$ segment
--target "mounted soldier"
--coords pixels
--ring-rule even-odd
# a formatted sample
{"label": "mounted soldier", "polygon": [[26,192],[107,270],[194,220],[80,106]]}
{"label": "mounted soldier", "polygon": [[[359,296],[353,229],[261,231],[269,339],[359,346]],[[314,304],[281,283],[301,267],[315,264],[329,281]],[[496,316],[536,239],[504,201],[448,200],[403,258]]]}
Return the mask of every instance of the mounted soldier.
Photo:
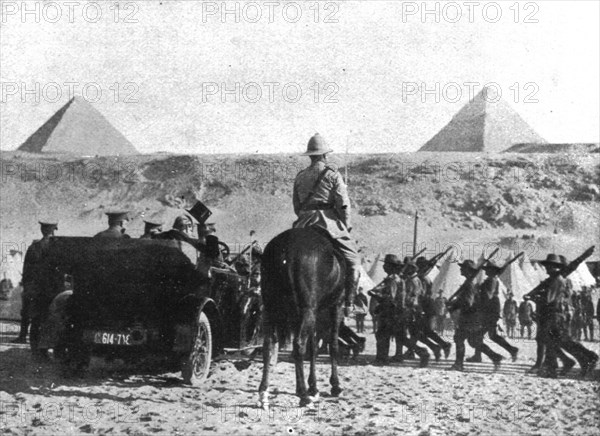
{"label": "mounted soldier", "polygon": [[130,238],[130,236],[125,233],[125,224],[129,219],[127,211],[117,211],[113,212],[105,212],[108,217],[108,229],[98,233],[93,237],[97,238]]}
{"label": "mounted soldier", "polygon": [[294,181],[293,194],[293,208],[298,218],[293,224],[294,228],[312,227],[328,235],[337,250],[343,255],[346,266],[345,291],[344,305],[347,313],[353,301],[358,287],[360,262],[356,244],[350,235],[352,229],[351,222],[351,207],[346,185],[340,173],[331,165],[327,161],[327,154],[333,151],[326,144],[322,137],[318,133],[309,139],[306,152],[302,156],[309,156],[311,160],[311,165],[298,173]]}

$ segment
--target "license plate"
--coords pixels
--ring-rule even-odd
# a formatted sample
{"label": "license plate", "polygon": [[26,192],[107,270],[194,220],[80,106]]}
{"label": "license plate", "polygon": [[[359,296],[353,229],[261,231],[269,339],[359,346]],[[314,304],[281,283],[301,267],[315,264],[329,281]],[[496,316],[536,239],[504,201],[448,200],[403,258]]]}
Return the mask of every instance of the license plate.
{"label": "license plate", "polygon": [[103,332],[97,331],[93,333],[93,341],[95,344],[110,345],[134,345],[133,340],[132,342],[131,334],[127,333]]}

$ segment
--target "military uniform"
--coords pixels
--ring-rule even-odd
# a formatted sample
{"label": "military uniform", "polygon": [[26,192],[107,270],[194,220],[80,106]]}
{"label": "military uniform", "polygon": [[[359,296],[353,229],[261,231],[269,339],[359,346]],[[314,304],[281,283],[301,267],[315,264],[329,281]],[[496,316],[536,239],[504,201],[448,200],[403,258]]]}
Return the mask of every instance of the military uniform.
{"label": "military uniform", "polygon": [[375,312],[378,317],[378,325],[376,335],[376,358],[375,362],[381,364],[386,364],[389,360],[389,356],[390,340],[395,331],[396,313],[397,277],[395,274],[389,274],[380,285],[372,290],[372,296],[378,300],[378,304],[375,310]]}
{"label": "military uniform", "polygon": [[422,310],[422,314],[419,322],[422,333],[427,339],[433,342],[436,347],[433,348],[436,360],[439,360],[440,354],[440,348],[444,350],[445,358],[449,355],[451,344],[438,335],[438,333],[434,331],[435,307],[435,301],[432,294],[432,280],[425,276],[419,276],[423,289],[423,293],[421,296],[420,303]]}
{"label": "military uniform", "polygon": [[[482,328],[481,334],[484,335],[487,333],[491,341],[495,342],[511,354],[513,361],[516,360],[519,349],[511,345],[501,336],[497,332],[497,323],[500,318],[499,281],[497,275],[489,275],[480,286],[478,298],[478,311],[480,316],[480,320]],[[468,361],[481,362],[481,352],[479,348],[471,359],[467,359]],[[492,265],[486,266],[498,270],[500,269]],[[482,337],[480,341],[484,341]]]}
{"label": "military uniform", "polygon": [[440,334],[444,334],[445,325],[445,320],[447,312],[446,305],[446,298],[442,294],[444,292],[440,291],[438,296],[435,300],[434,303],[436,331]]}
{"label": "military uniform", "polygon": [[144,234],[139,239],[152,239],[158,234],[162,232],[162,227],[163,223],[159,221],[153,220],[147,219],[149,220],[144,220],[145,226],[144,230]]}
{"label": "military uniform", "polygon": [[594,317],[594,308],[592,300],[591,295],[588,291],[582,293],[582,306],[583,320],[584,326],[583,328],[585,340],[588,340],[588,330],[589,332],[589,340],[594,342],[594,325],[593,321]]}
{"label": "military uniform", "polygon": [[[487,346],[483,341],[482,328],[477,310],[478,306],[477,301],[477,289],[473,282],[467,278],[465,283],[461,287],[462,289],[456,299],[450,303],[449,311],[460,310],[454,337],[456,349],[456,359],[454,364],[451,369],[462,370],[465,353],[465,339],[476,351],[479,350],[491,359],[495,366],[499,365],[503,357],[496,353]],[[468,260],[460,264],[462,274],[473,274],[477,269],[473,261]]]}
{"label": "military uniform", "polygon": [[42,239],[33,241],[25,254],[22,277],[23,288],[22,297],[21,322],[19,337],[12,342],[25,344],[29,327],[31,322],[30,340],[32,344],[32,349],[35,349],[39,340],[39,332],[41,311],[39,305],[40,293],[44,291],[44,286],[42,282],[44,274],[43,264],[50,238],[59,225],[55,222],[44,222],[40,221],[41,231],[43,236]]}
{"label": "military uniform", "polygon": [[405,302],[404,317],[406,324],[406,328],[410,336],[408,343],[408,349],[407,354],[411,356],[414,351],[420,358],[421,362],[421,366],[427,366],[429,359],[429,354],[426,349],[417,345],[418,340],[423,343],[433,350],[437,359],[440,352],[440,347],[428,339],[423,330],[421,321],[423,316],[421,304],[421,300],[423,292],[423,288],[420,280],[416,274],[416,265],[411,261],[407,261],[404,268],[410,268],[405,278]]}
{"label": "military uniform", "polygon": [[552,278],[542,297],[546,305],[548,320],[545,326],[544,338],[547,346],[545,365],[548,376],[555,376],[557,365],[557,359],[561,348],[574,356],[579,363],[582,369],[582,375],[584,375],[595,365],[598,360],[598,355],[577,342],[573,341],[569,334],[567,318],[565,314],[564,304],[566,297],[568,299],[566,281],[562,276],[559,275]]}
{"label": "military uniform", "polygon": [[[356,244],[349,234],[350,225],[350,203],[345,184],[341,175],[337,170],[323,162],[317,161],[296,175],[293,191],[293,207],[298,219],[293,223],[293,228],[316,227],[324,230],[337,242],[337,247],[342,253],[347,262],[352,265],[359,265],[360,260],[357,250]],[[316,181],[324,170],[326,172],[308,203],[304,204]]]}
{"label": "military uniform", "polygon": [[109,228],[101,232],[98,233],[93,237],[98,238],[111,238],[115,239],[120,238],[130,238],[130,236],[125,233],[125,229],[122,227],[122,223],[128,220],[128,212],[107,212],[106,214],[109,219]]}
{"label": "military uniform", "polygon": [[505,302],[503,309],[504,322],[506,326],[507,332],[507,336],[513,338],[515,329],[518,309],[516,301],[512,297],[512,293],[509,293],[508,297]]}
{"label": "military uniform", "polygon": [[533,310],[529,301],[525,300],[519,305],[518,313],[520,326],[520,331],[521,337],[524,337],[525,329],[527,329],[527,335],[528,339],[531,339],[531,327],[533,322],[532,317]]}
{"label": "military uniform", "polygon": [[319,160],[314,156],[323,156],[330,152],[320,135],[316,134],[310,139],[305,155],[313,157],[311,165],[298,173],[295,179],[293,189],[293,203],[294,211],[298,218],[293,224],[293,228],[301,228],[312,227],[322,231],[330,236],[336,247],[344,257],[346,264],[345,303],[349,307],[353,300],[358,286],[360,259],[355,241],[350,236],[351,224],[350,219],[351,207],[345,183],[340,173],[333,167],[323,160]]}

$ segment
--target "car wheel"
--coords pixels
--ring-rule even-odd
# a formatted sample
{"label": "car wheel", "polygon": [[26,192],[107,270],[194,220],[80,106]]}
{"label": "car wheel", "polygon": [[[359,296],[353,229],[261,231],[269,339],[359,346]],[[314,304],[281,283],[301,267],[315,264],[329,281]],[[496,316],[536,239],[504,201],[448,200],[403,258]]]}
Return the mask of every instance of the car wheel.
{"label": "car wheel", "polygon": [[188,356],[184,359],[182,367],[182,376],[184,383],[194,385],[200,385],[208,376],[209,371],[212,358],[212,350],[213,346],[211,329],[209,320],[205,313],[200,312],[195,328],[195,332],[192,345],[192,350]]}

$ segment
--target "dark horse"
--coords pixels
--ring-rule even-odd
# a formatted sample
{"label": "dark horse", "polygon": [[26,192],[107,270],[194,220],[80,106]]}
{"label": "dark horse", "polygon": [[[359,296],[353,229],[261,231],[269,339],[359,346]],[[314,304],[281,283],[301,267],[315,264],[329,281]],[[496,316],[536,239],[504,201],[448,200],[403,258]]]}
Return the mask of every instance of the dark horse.
{"label": "dark horse", "polygon": [[[263,375],[259,390],[260,403],[263,408],[268,408],[268,389],[271,366],[277,364],[278,341],[284,342],[291,332],[293,339],[293,357],[295,362],[296,380],[296,393],[300,398],[300,406],[307,406],[318,398],[315,369],[317,353],[317,331],[330,331],[331,383],[331,396],[337,396],[341,393],[337,371],[338,347],[338,333],[342,315],[342,305],[344,294],[345,263],[343,257],[335,250],[329,237],[311,228],[299,228],[285,231],[269,242],[264,251],[262,261],[262,295],[264,307],[264,318]],[[304,375],[303,360],[307,350],[310,361],[310,371],[307,390]]]}

